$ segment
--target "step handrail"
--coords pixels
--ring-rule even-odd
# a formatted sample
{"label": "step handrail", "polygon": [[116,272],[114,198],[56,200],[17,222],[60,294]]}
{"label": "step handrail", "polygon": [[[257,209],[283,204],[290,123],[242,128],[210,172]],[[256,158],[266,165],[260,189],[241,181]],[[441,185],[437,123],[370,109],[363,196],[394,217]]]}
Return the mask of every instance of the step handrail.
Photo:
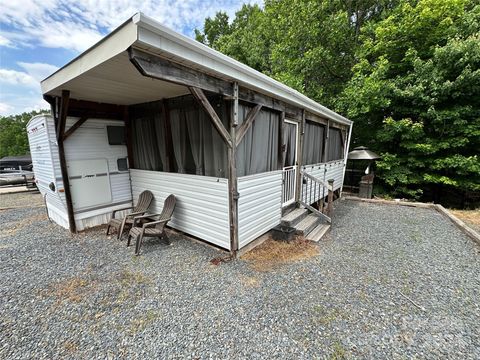
{"label": "step handrail", "polygon": [[[306,173],[303,169],[299,169],[302,177],[302,195],[303,195],[303,188],[304,184],[303,181],[303,177],[310,179],[311,183],[313,181],[316,185],[314,185],[314,200],[316,196],[316,191],[317,185],[318,185],[322,187],[324,190],[329,187],[320,179],[308,173]],[[303,196],[301,196],[300,197],[300,204],[315,214],[326,220],[327,222],[331,224],[332,222],[331,218],[320,211],[316,209],[312,206],[303,201]],[[311,193],[312,191],[310,188],[310,196],[311,198]]]}

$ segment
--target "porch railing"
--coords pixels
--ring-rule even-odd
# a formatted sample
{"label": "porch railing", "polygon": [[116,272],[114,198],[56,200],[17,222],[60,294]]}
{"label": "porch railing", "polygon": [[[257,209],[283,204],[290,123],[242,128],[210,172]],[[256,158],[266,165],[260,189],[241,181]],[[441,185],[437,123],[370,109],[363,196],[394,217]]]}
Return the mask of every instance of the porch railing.
{"label": "porch railing", "polygon": [[329,223],[331,223],[331,218],[312,206],[312,204],[322,199],[327,196],[328,192],[328,186],[320,179],[308,173],[301,169],[301,179],[302,181],[300,201],[301,205],[323,218]]}
{"label": "porch railing", "polygon": [[285,206],[295,202],[295,198],[296,170],[297,172],[296,166],[291,166],[293,167],[288,167],[283,169],[283,176],[282,178],[283,182],[282,205]]}

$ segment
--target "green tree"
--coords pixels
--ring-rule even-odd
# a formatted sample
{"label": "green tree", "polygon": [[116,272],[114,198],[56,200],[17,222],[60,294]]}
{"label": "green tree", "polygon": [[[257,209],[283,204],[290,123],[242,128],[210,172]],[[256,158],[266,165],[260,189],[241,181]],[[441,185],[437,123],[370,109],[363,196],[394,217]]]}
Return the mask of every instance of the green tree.
{"label": "green tree", "polygon": [[378,163],[379,174],[389,189],[396,195],[418,197],[425,191],[438,193],[440,189],[455,189],[459,192],[466,190],[480,191],[480,168],[478,156],[480,145],[480,6],[466,0],[430,0],[410,1],[404,0],[386,19],[365,28],[358,53],[358,62],[353,69],[354,74],[338,104],[355,122],[355,142],[369,145],[382,153],[383,159]]}
{"label": "green tree", "polygon": [[224,13],[218,13],[213,19],[209,18],[205,20],[203,32],[196,29],[196,39],[292,87],[327,106],[333,106],[336,98],[351,77],[351,69],[355,62],[355,53],[361,28],[370,21],[376,21],[384,16],[397,2],[396,0],[323,0],[319,1],[305,0],[267,0],[263,9],[255,5],[243,5],[229,26]]}
{"label": "green tree", "polygon": [[50,111],[44,110],[39,111],[25,112],[18,115],[0,116],[0,158],[7,156],[23,155],[29,153],[29,147],[26,126],[29,120],[34,116],[43,113],[47,113]]}

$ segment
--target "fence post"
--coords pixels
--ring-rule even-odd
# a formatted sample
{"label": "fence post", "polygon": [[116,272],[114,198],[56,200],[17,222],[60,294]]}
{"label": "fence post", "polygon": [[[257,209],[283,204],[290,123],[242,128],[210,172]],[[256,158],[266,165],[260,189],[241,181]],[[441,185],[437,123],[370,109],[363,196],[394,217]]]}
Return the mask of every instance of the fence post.
{"label": "fence post", "polygon": [[328,182],[328,202],[327,209],[328,215],[331,219],[333,215],[333,189],[334,179],[329,179]]}

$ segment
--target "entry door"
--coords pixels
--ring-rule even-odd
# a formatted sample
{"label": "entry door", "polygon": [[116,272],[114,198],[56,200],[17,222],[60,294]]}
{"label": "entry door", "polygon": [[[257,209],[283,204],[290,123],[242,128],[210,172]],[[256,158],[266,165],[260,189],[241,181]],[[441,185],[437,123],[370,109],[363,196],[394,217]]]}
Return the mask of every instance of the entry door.
{"label": "entry door", "polygon": [[297,155],[298,127],[298,123],[289,120],[285,120],[283,137],[285,148],[285,153],[283,169],[283,186],[282,205],[287,206],[295,201],[296,185],[296,181],[298,168],[297,161]]}

